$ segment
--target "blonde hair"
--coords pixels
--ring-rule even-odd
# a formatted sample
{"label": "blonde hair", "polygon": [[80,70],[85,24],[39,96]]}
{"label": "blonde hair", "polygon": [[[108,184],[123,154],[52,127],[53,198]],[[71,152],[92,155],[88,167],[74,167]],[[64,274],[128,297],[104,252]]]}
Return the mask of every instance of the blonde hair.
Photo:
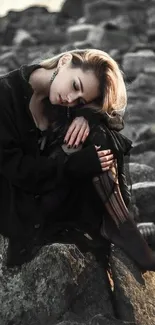
{"label": "blonde hair", "polygon": [[103,51],[96,49],[86,49],[82,50],[73,50],[65,52],[46,60],[43,61],[39,64],[46,69],[56,68],[59,60],[63,55],[70,53],[72,54],[72,68],[81,68],[83,71],[92,70],[95,74],[99,81],[101,98],[99,98],[97,102],[99,105],[101,112],[105,112],[109,115],[112,116],[116,113],[120,114],[124,112],[127,102],[127,98],[126,89],[122,73],[116,61],[107,53]]}

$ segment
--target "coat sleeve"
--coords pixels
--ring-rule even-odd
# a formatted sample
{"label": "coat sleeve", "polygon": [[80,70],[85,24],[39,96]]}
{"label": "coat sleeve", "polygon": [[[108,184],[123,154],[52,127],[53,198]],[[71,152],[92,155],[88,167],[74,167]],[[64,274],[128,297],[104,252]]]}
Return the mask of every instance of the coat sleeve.
{"label": "coat sleeve", "polygon": [[[43,156],[34,157],[23,153],[22,149],[20,146],[20,138],[14,115],[11,102],[9,99],[9,91],[3,91],[0,84],[0,171],[4,176],[7,179],[14,185],[26,191],[33,193],[42,193],[42,188],[46,191],[53,187],[52,181],[60,168],[61,172],[58,174],[63,174],[63,172],[67,171],[67,173],[81,173],[81,171],[87,175],[92,172],[96,173],[100,168],[100,166],[98,158],[94,148],[90,147],[82,150],[83,152],[76,153],[71,157],[67,157],[63,150],[61,153],[61,157],[59,156],[55,158],[50,158]],[[92,157],[92,162],[91,167],[88,167],[90,156]],[[94,166],[94,160],[96,161]],[[46,186],[46,181],[47,183],[47,189]]]}

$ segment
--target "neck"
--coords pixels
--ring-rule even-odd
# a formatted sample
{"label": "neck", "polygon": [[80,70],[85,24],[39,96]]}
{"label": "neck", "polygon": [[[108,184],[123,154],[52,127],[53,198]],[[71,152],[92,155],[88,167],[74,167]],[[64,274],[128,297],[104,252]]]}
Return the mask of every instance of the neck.
{"label": "neck", "polygon": [[46,97],[48,97],[49,93],[50,86],[50,82],[53,72],[54,74],[55,69],[50,69],[40,68],[36,70],[30,75],[29,82],[31,85],[38,99],[41,100],[45,98]]}

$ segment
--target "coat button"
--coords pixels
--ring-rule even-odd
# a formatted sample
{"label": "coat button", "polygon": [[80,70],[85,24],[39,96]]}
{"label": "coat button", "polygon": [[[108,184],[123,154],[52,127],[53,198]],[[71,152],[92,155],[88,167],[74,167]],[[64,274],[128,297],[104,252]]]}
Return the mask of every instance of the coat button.
{"label": "coat button", "polygon": [[41,197],[39,196],[41,195],[37,194],[33,197],[37,200]]}
{"label": "coat button", "polygon": [[35,224],[34,227],[36,229],[40,228],[40,224]]}

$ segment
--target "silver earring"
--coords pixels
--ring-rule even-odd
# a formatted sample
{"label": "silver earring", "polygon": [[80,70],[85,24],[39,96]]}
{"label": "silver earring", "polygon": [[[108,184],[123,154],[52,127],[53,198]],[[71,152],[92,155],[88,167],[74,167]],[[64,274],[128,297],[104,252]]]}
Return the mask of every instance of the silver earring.
{"label": "silver earring", "polygon": [[53,73],[51,78],[50,81],[50,85],[52,83],[58,73],[58,67]]}

